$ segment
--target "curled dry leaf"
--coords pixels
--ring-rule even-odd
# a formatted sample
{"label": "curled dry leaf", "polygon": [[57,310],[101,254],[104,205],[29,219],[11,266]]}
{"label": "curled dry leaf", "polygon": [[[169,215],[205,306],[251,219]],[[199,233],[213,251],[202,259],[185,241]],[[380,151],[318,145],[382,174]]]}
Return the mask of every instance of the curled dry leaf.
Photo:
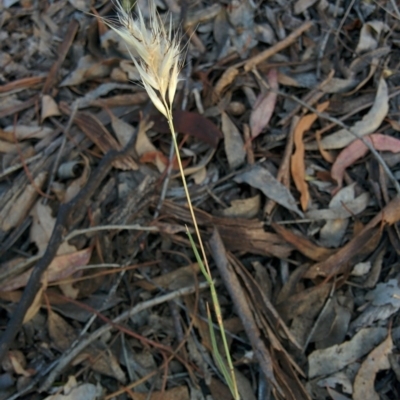
{"label": "curled dry leaf", "polygon": [[[303,136],[306,131],[309,130],[317,118],[317,114],[308,114],[300,119],[294,131],[294,139],[295,151],[291,158],[291,172],[296,187],[301,194],[300,203],[304,212],[307,208],[309,203],[310,197],[307,184],[305,180],[305,161],[304,163],[305,150],[303,140]],[[328,107],[329,103],[328,101],[317,106],[318,112],[323,112]]]}
{"label": "curled dry leaf", "polygon": [[251,135],[253,139],[259,135],[262,131],[268,124],[271,118],[274,111],[277,97],[277,91],[279,87],[278,82],[278,74],[276,68],[271,68],[267,75],[268,83],[272,90],[260,95],[255,103],[250,117],[250,121]]}
{"label": "curled dry leaf", "polygon": [[81,175],[70,183],[68,185],[63,198],[63,203],[67,203],[69,201],[78,194],[80,190],[84,187],[89,179],[91,171],[91,170],[88,158],[82,155],[84,162],[84,166]]}
{"label": "curled dry leaf", "polygon": [[[355,162],[366,155],[368,152],[367,146],[359,138],[345,148],[338,156],[332,166],[331,173],[331,177],[336,180],[338,184],[339,189],[342,185],[344,172],[346,168],[350,166]],[[400,140],[390,136],[377,133],[364,137],[364,140],[370,143],[377,151],[389,151],[393,153],[397,153],[400,152]]]}
{"label": "curled dry leaf", "polygon": [[358,53],[375,50],[378,47],[380,36],[383,32],[389,31],[389,26],[382,21],[374,20],[376,21],[370,21],[365,23],[361,29],[359,41],[356,48],[355,52]]}
{"label": "curled dry leaf", "polygon": [[[364,136],[372,133],[377,130],[388,113],[389,105],[389,97],[388,88],[385,80],[382,77],[379,82],[377,93],[372,107],[366,115],[351,128],[351,130],[360,136]],[[320,146],[324,149],[339,149],[344,147],[353,142],[356,138],[348,129],[342,129],[334,133],[323,138],[320,142]],[[318,150],[318,142],[311,142],[304,147],[309,150]]]}
{"label": "curled dry leaf", "polygon": [[216,84],[214,88],[213,94],[212,98],[214,103],[218,102],[220,99],[224,91],[234,80],[239,73],[238,69],[233,67],[229,67],[231,68],[226,69]]}
{"label": "curled dry leaf", "polygon": [[42,99],[41,110],[41,122],[42,122],[47,118],[54,116],[58,116],[62,114],[61,113],[56,102],[55,101],[51,96],[47,95],[43,95]]}

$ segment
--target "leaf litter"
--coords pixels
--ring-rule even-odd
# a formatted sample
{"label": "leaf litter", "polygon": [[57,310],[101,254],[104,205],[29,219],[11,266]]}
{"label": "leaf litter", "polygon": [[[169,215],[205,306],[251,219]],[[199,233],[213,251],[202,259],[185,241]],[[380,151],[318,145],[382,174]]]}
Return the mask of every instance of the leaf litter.
{"label": "leaf litter", "polygon": [[[202,236],[209,242],[208,256],[216,282],[241,398],[312,399],[357,399],[400,398],[398,386],[399,306],[399,194],[393,180],[399,179],[399,84],[397,48],[400,42],[399,10],[394,1],[356,4],[306,0],[287,2],[156,0],[156,6],[167,29],[185,34],[173,116],[181,155]],[[9,0],[0,4],[0,354],[0,400],[33,397],[43,399],[159,399],[228,398],[227,384],[216,371],[206,311],[209,295],[190,246],[184,230],[191,225],[167,123],[138,83],[140,74],[126,47],[101,18],[116,19],[113,3],[57,0],[48,4]],[[132,10],[140,9],[148,25],[148,0],[139,0]],[[222,342],[216,330],[216,343]]]}

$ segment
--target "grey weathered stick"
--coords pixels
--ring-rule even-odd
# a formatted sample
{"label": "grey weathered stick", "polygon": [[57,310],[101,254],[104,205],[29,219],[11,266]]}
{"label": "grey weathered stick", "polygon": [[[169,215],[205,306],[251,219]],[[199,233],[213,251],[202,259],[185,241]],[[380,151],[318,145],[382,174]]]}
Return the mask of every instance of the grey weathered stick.
{"label": "grey weathered stick", "polygon": [[211,253],[220,273],[222,279],[225,284],[235,306],[238,314],[241,320],[247,335],[253,347],[254,353],[267,380],[282,394],[282,390],[276,380],[273,372],[272,361],[270,354],[265,344],[260,337],[260,332],[255,322],[250,308],[246,300],[246,296],[234,271],[227,258],[225,248],[217,229],[215,228],[209,242]]}

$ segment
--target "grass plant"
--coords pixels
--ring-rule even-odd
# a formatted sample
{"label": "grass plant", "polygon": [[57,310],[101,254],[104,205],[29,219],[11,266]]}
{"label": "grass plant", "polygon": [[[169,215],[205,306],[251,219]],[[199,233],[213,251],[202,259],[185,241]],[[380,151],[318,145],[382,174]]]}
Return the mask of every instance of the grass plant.
{"label": "grass plant", "polygon": [[225,359],[219,352],[210,312],[208,308],[208,317],[214,358],[219,369],[223,375],[230,390],[235,400],[240,399],[236,382],[233,365],[230,355],[229,348],[223,324],[223,320],[215,286],[210,270],[186,181],[180,156],[176,133],[173,122],[172,106],[177,87],[182,62],[181,57],[181,37],[173,32],[171,18],[168,26],[158,14],[153,0],[149,0],[150,19],[147,25],[140,10],[137,10],[137,18],[133,18],[125,0],[123,4],[117,4],[118,25],[107,22],[110,27],[122,38],[140,75],[142,83],[155,107],[166,117],[169,125],[184,189],[201,255],[198,251],[193,238],[188,229],[187,231],[196,259],[202,271],[210,286],[213,305],[221,335],[225,353]]}

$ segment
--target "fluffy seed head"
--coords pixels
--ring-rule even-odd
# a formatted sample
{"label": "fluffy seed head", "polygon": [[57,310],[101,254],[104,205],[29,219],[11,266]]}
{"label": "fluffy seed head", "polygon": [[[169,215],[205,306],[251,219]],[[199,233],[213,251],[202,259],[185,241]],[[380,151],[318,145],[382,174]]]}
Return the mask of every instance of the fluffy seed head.
{"label": "fluffy seed head", "polygon": [[[177,86],[180,67],[180,37],[172,37],[172,33],[171,20],[167,31],[161,18],[157,12],[153,0],[149,0],[150,20],[147,27],[139,7],[137,18],[132,17],[132,15],[125,10],[121,4],[117,4],[117,10],[119,26],[115,26],[108,22],[108,25],[124,40],[131,55],[133,61],[140,75],[144,87],[156,108],[167,117],[171,113],[172,105]],[[135,58],[131,52],[133,48],[139,56]]]}

